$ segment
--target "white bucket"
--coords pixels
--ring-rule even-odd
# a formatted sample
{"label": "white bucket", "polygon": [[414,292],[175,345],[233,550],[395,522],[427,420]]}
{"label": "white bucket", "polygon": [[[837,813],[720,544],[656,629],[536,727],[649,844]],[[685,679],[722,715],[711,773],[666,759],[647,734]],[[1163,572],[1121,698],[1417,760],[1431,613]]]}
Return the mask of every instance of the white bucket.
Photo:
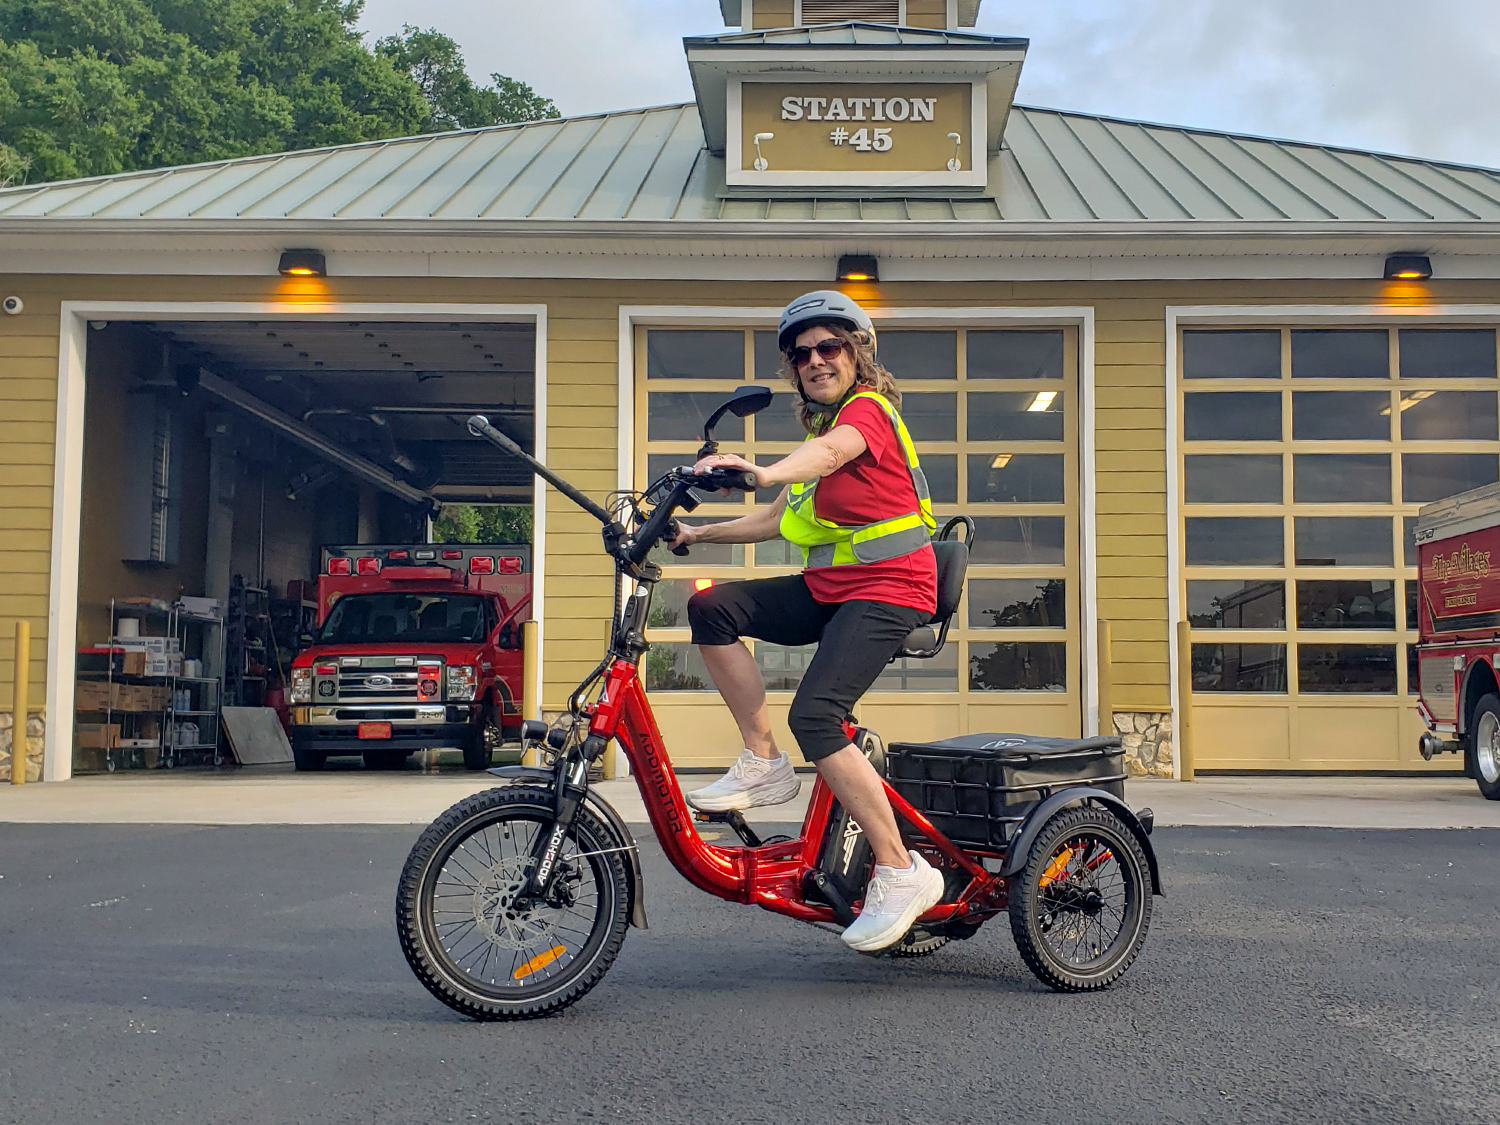
{"label": "white bucket", "polygon": [[116,636],[120,638],[136,638],[140,636],[140,620],[132,617],[122,617],[117,620],[116,627]]}

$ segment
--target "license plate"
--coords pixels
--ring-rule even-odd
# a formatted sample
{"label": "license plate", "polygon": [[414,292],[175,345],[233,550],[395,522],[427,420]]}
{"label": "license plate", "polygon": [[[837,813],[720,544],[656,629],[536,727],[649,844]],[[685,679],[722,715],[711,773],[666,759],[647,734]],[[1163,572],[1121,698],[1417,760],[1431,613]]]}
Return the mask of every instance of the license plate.
{"label": "license plate", "polygon": [[392,727],[390,722],[360,722],[358,726],[358,739],[390,739],[392,735]]}

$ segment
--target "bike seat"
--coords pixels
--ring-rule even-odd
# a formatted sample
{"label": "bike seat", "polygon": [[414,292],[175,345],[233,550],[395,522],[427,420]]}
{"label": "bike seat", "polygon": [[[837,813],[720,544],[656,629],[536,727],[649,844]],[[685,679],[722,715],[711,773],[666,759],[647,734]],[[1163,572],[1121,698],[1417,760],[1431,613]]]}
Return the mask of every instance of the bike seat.
{"label": "bike seat", "polygon": [[934,656],[942,649],[946,636],[946,628],[960,602],[969,558],[969,543],[958,539],[939,539],[931,543],[936,557],[937,581],[936,611],[931,622],[912,630],[904,641],[898,656],[914,658],[926,658]]}

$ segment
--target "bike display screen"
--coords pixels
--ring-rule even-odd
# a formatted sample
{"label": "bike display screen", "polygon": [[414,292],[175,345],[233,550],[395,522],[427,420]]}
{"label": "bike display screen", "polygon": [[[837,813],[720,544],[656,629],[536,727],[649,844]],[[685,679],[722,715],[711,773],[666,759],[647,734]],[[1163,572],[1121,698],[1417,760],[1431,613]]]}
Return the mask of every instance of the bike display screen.
{"label": "bike display screen", "polygon": [[345,595],[334,605],[317,639],[322,643],[400,643],[405,642],[460,643],[482,641],[485,634],[483,599],[476,595],[459,595],[385,592]]}

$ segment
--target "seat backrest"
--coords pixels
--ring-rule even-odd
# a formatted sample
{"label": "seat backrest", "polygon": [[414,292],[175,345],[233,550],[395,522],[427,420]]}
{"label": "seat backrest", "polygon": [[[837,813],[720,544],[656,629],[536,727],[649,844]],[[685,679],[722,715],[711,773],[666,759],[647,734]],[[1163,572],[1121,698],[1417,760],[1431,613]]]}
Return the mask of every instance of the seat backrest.
{"label": "seat backrest", "polygon": [[969,544],[957,539],[934,541],[932,545],[936,556],[937,578],[936,611],[932,622],[934,626],[939,625],[955,612],[961,599],[969,556]]}

